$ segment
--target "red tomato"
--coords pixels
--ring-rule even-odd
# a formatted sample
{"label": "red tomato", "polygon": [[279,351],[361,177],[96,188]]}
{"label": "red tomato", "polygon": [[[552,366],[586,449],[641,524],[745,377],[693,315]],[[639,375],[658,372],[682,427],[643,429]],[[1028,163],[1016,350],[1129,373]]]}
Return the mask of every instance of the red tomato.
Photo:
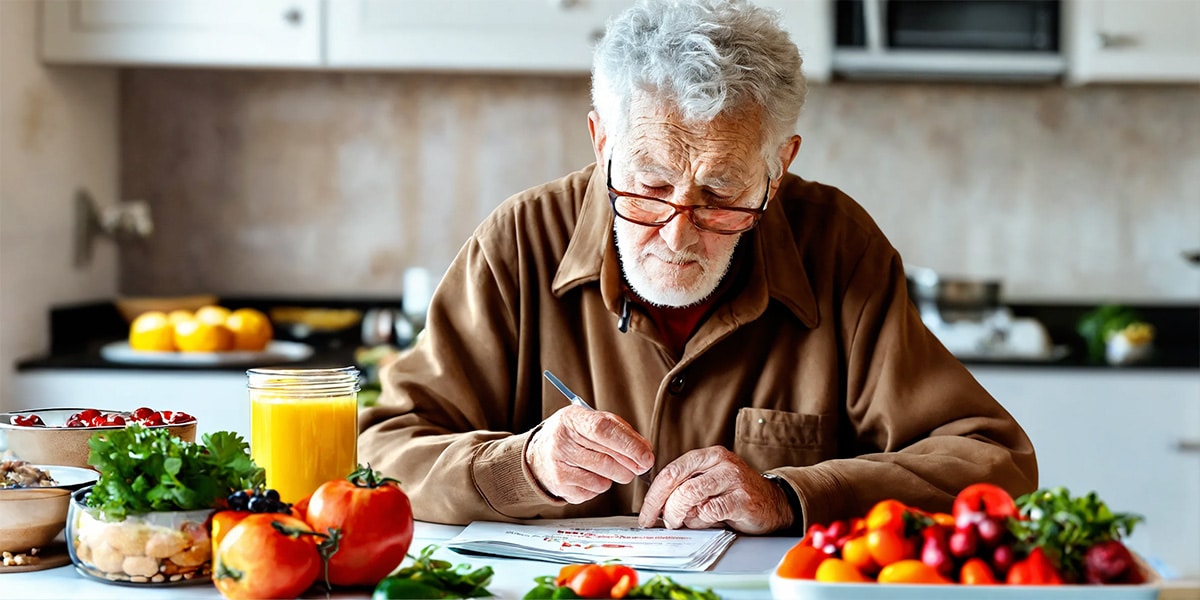
{"label": "red tomato", "polygon": [[214,558],[213,582],[223,596],[232,600],[271,598],[295,598],[312,585],[321,573],[322,561],[317,546],[320,539],[305,522],[283,514],[260,513],[247,515],[225,535]]}
{"label": "red tomato", "polygon": [[329,580],[332,584],[350,586],[373,586],[393,571],[404,559],[411,543],[413,534],[413,519],[410,500],[394,479],[386,478],[368,468],[360,467],[346,479],[331,480],[321,485],[310,497],[306,511],[306,520],[315,530],[325,533],[332,528],[340,529],[341,537],[337,551],[330,559],[328,567]]}
{"label": "red tomato", "polygon": [[567,585],[578,595],[582,598],[595,599],[609,598],[613,583],[605,569],[602,565],[594,564],[588,564],[575,573]]}
{"label": "red tomato", "polygon": [[612,584],[609,594],[609,598],[616,599],[624,598],[633,588],[637,586],[638,579],[636,570],[626,565],[614,564],[605,564],[603,568]]}
{"label": "red tomato", "polygon": [[999,519],[1003,519],[1017,516],[1018,510],[1011,496],[1003,488],[989,483],[977,483],[968,486],[958,493],[953,504],[952,513],[956,523],[961,525],[964,519],[970,522],[975,522],[983,516]]}

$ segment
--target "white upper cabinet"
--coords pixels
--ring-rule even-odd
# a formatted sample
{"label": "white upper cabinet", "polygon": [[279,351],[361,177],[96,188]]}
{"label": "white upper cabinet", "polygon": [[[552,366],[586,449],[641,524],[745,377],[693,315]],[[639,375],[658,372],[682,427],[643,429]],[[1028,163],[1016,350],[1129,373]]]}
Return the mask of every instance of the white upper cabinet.
{"label": "white upper cabinet", "polygon": [[1200,82],[1200,3],[1193,0],[1068,0],[1067,5],[1066,32],[1068,59],[1067,80],[1074,83],[1107,82]]}
{"label": "white upper cabinet", "polygon": [[315,67],[321,65],[321,0],[44,0],[41,5],[42,57],[45,62],[69,64],[275,67]]}
{"label": "white upper cabinet", "polygon": [[[252,67],[314,67],[336,69],[515,72],[585,74],[590,72],[592,47],[603,34],[609,18],[632,4],[634,0],[47,0],[42,3],[42,56],[47,63],[73,64]],[[763,4],[780,10],[786,26],[805,57],[805,73],[814,81],[828,81],[833,38],[831,0],[760,0]]]}
{"label": "white upper cabinet", "polygon": [[[627,0],[337,0],[328,3],[327,65],[334,68],[553,72],[582,74],[590,71],[593,45],[603,36],[607,20],[634,2]],[[807,74],[812,80],[827,81],[832,47],[830,0],[761,0],[762,5],[780,9],[785,25],[805,56]]]}
{"label": "white upper cabinet", "polygon": [[592,46],[603,34],[607,18],[633,2],[620,0],[354,0],[328,2],[327,40],[328,44],[327,65],[336,68],[529,71],[538,72],[586,72],[590,70]]}

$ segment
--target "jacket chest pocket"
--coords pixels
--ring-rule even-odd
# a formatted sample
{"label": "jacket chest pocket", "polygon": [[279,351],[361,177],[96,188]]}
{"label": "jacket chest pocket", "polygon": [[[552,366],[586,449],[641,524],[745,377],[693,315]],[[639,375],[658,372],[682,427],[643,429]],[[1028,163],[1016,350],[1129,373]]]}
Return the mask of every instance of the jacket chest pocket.
{"label": "jacket chest pocket", "polygon": [[783,466],[808,466],[833,457],[835,447],[835,426],[833,417],[749,407],[739,409],[736,419],[734,447],[733,451],[750,466],[761,472]]}

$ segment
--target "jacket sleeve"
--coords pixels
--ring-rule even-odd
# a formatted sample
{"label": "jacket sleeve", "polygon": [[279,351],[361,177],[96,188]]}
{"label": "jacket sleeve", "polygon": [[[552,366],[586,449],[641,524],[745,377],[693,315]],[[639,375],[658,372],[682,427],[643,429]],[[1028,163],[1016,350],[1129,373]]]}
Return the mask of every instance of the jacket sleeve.
{"label": "jacket sleeve", "polygon": [[893,498],[930,510],[948,511],[957,492],[971,483],[990,482],[1005,488],[1014,497],[1037,488],[1037,468],[1033,444],[1013,417],[991,396],[925,326],[909,298],[900,256],[881,234],[871,241],[846,282],[837,323],[844,343],[845,385],[842,448],[855,448],[854,457],[831,460],[807,467],[784,468],[777,471],[794,485],[803,505],[805,525],[863,515],[878,500]]}
{"label": "jacket sleeve", "polygon": [[523,458],[530,431],[512,431],[523,422],[513,414],[516,385],[512,380],[517,340],[516,276],[501,263],[493,262],[475,236],[461,250],[430,302],[426,328],[416,344],[381,371],[383,390],[377,406],[361,411],[359,418],[358,460],[398,480],[411,500],[416,520],[463,525],[473,520],[511,520],[537,516],[544,508],[566,504],[539,489]]}

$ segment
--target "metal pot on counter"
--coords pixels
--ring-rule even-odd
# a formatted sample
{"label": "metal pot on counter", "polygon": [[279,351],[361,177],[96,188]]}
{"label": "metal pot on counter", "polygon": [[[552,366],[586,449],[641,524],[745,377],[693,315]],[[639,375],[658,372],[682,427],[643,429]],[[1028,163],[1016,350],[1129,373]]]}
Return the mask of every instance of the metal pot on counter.
{"label": "metal pot on counter", "polygon": [[984,321],[1001,307],[1002,282],[995,279],[942,276],[929,267],[906,267],[908,291],[927,325],[966,320],[971,321]]}

